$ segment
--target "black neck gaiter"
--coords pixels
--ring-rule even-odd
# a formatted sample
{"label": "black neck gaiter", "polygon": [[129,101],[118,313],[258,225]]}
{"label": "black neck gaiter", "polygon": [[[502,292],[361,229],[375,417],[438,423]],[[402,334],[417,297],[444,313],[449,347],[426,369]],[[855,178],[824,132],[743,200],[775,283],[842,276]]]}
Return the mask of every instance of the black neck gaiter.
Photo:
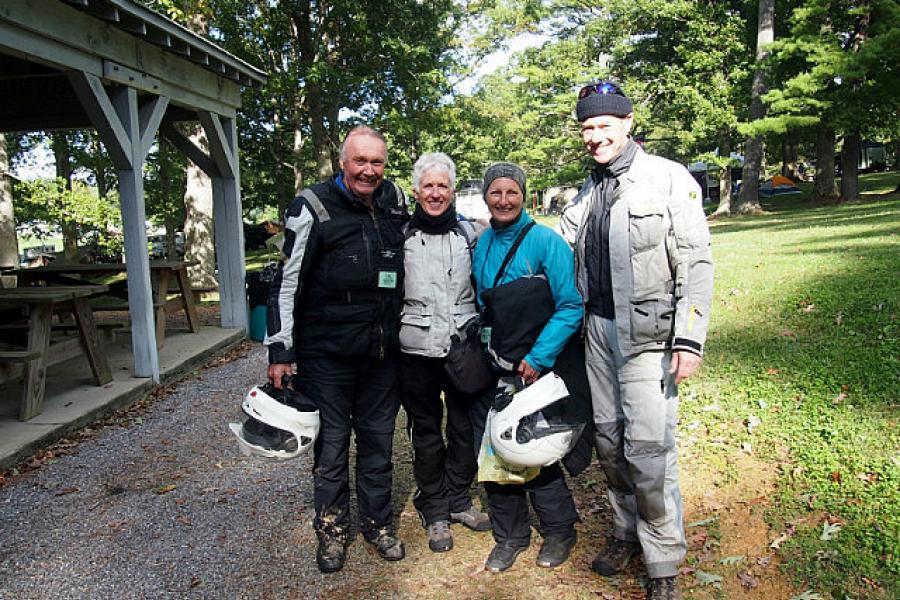
{"label": "black neck gaiter", "polygon": [[595,181],[594,194],[586,237],[585,257],[588,277],[588,298],[587,307],[590,312],[609,319],[615,319],[615,310],[612,290],[611,271],[609,256],[609,217],[615,191],[619,184],[618,177],[629,170],[639,147],[633,140],[628,140],[619,155],[605,165],[598,165],[591,174]]}
{"label": "black neck gaiter", "polygon": [[457,221],[457,215],[454,206],[451,205],[444,213],[435,217],[427,214],[418,203],[415,209],[410,221],[411,228],[420,230],[426,234],[437,235],[445,234],[453,228]]}

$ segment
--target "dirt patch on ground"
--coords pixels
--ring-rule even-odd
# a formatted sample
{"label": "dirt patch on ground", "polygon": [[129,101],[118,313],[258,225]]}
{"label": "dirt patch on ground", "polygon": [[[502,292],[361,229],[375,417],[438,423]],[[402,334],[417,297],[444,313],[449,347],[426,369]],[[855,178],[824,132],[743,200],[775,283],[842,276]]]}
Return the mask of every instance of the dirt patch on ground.
{"label": "dirt patch on ground", "polygon": [[[502,575],[485,572],[483,564],[493,544],[491,533],[476,533],[454,524],[454,550],[440,555],[429,551],[424,532],[412,506],[411,494],[401,501],[400,534],[406,543],[407,557],[403,562],[380,567],[363,582],[349,581],[329,598],[362,597],[367,595],[424,598],[556,598],[560,599],[595,598],[630,600],[644,598],[645,573],[642,562],[636,559],[620,577],[603,578],[590,571],[591,561],[611,530],[611,512],[605,496],[605,479],[596,461],[579,477],[569,479],[582,521],[577,526],[579,540],[569,561],[554,571],[537,567],[535,562],[541,539],[535,531],[530,548],[518,557],[515,565]],[[779,569],[780,560],[769,546],[775,537],[763,518],[775,481],[776,469],[754,457],[738,452],[729,462],[741,475],[733,482],[695,458],[682,465],[682,491],[685,503],[685,521],[690,548],[680,580],[685,599],[758,598],[787,599],[799,593]],[[404,488],[410,490],[412,476],[405,438],[398,437],[396,443],[395,479],[409,479]]]}

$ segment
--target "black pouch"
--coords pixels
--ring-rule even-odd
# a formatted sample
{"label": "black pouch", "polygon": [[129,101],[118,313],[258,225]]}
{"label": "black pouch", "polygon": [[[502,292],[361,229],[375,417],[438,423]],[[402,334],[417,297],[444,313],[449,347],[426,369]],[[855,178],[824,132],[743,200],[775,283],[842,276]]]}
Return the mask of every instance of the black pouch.
{"label": "black pouch", "polygon": [[454,386],[461,391],[468,394],[478,394],[494,384],[496,377],[491,362],[480,339],[480,328],[478,319],[472,319],[461,333],[463,337],[457,334],[451,335],[451,343],[444,368]]}

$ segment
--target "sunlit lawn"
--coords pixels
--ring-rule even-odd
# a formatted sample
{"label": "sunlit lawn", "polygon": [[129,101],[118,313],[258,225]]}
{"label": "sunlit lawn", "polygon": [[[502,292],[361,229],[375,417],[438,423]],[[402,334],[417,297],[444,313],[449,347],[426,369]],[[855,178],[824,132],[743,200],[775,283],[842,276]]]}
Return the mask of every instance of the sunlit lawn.
{"label": "sunlit lawn", "polygon": [[[791,571],[836,598],[900,598],[900,555],[900,434],[896,425],[900,400],[900,286],[897,281],[900,270],[900,198],[813,209],[770,206],[767,216],[726,220],[713,224],[716,283],[714,317],[702,377],[686,388],[682,421],[702,423],[708,461],[739,448],[768,460],[779,473],[778,493],[769,516],[772,527],[789,535],[780,549]],[[867,189],[895,188],[884,178]]]}
{"label": "sunlit lawn", "polygon": [[[778,476],[777,492],[767,513],[773,539],[786,533],[780,551],[790,574],[827,598],[899,598],[900,590],[900,430],[897,425],[900,398],[900,195],[875,198],[839,207],[808,208],[802,197],[778,198],[765,205],[766,215],[728,219],[712,222],[716,278],[714,313],[702,376],[682,388],[682,438],[690,435],[693,453],[734,483],[745,476],[733,466],[735,453],[750,454],[767,462]],[[863,175],[859,185],[865,194],[885,194],[895,190],[900,174],[895,172]],[[553,227],[556,217],[538,217],[540,221]]]}

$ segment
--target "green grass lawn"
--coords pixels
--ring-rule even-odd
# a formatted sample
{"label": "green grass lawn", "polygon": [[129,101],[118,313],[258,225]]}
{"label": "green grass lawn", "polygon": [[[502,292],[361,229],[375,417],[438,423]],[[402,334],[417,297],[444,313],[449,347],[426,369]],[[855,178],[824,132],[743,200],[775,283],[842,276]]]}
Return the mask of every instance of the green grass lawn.
{"label": "green grass lawn", "polygon": [[[900,195],[875,198],[896,189],[900,172],[863,175],[860,179],[863,201],[842,206],[809,208],[804,197],[781,197],[764,203],[766,215],[719,220],[711,223],[716,274],[714,310],[702,375],[682,387],[681,436],[691,436],[692,453],[733,483],[747,476],[735,467],[735,455],[748,452],[772,467],[779,481],[766,513],[773,537],[785,535],[779,550],[788,573],[823,598],[900,598],[900,328]],[[556,217],[538,217],[538,221],[554,227]]]}
{"label": "green grass lawn", "polygon": [[[742,451],[756,454],[777,468],[780,482],[768,517],[773,528],[790,534],[780,550],[793,574],[835,598],[900,598],[900,432],[896,426],[900,401],[900,243],[900,196],[889,199],[810,209],[798,202],[770,208],[766,216],[723,220],[712,225],[716,276],[715,307],[702,376],[684,388],[683,422],[698,422],[708,434],[700,439],[706,459],[727,469],[729,454]],[[883,180],[868,189],[896,186]]]}

